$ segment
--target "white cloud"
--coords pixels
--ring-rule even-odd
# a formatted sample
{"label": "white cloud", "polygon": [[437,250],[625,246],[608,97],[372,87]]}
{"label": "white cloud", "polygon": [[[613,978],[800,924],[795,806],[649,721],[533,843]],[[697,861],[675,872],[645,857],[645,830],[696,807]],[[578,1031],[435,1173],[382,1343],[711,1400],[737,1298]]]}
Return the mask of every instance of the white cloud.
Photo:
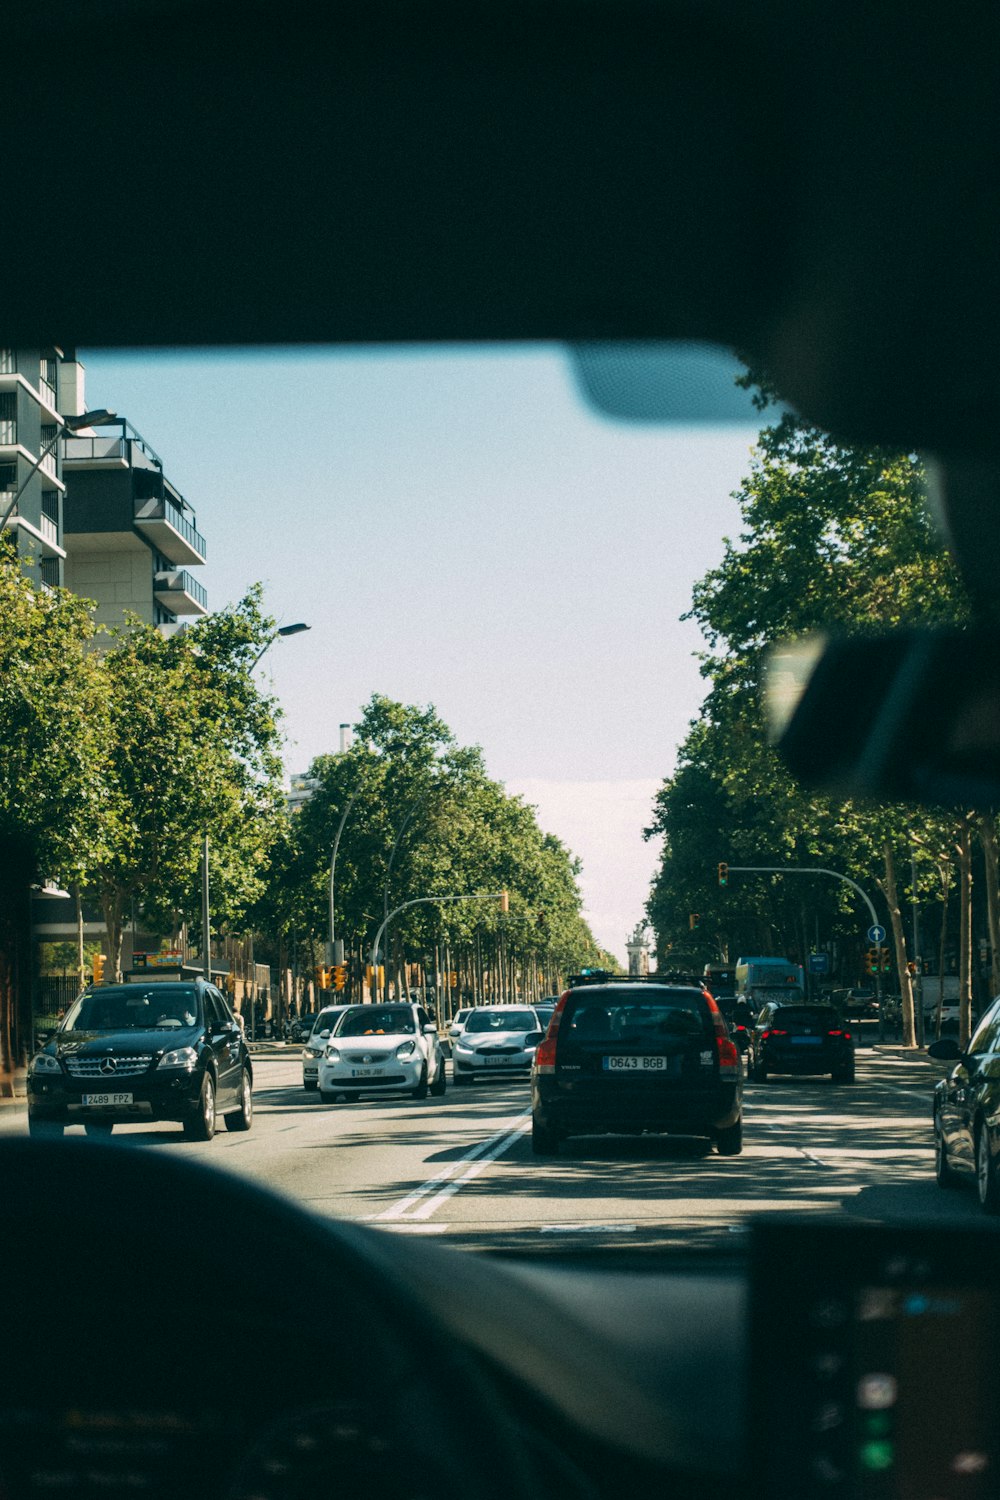
{"label": "white cloud", "polygon": [[541,778],[508,781],[508,790],[521,795],[537,808],[540,826],[563,841],[583,863],[580,881],[586,917],[597,940],[624,962],[626,937],[643,917],[645,904],[658,861],[660,840],[643,841],[642,832],[651,820],[653,800],[661,782],[653,779],[564,781]]}

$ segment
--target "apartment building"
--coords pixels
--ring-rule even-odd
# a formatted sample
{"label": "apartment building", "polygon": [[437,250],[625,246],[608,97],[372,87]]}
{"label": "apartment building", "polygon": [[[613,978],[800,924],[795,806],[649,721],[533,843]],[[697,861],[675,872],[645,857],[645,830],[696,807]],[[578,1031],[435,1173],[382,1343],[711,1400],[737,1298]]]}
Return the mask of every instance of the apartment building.
{"label": "apartment building", "polygon": [[68,407],[77,407],[80,367],[58,347],[30,350],[0,349],[0,516],[6,529],[13,534],[18,556],[35,581],[55,586],[62,583],[65,552],[62,542],[65,483],[62,471],[62,440],[66,427],[62,413]]}
{"label": "apartment building", "polygon": [[62,464],[66,485],[63,518],[65,587],[96,602],[96,621],[107,626],[120,625],[127,611],[168,634],[182,627],[187,620],[207,613],[207,594],[189,570],[205,563],[207,549],[191,506],[166,477],[162,459],[125,418],[114,416],[96,426],[71,433],[64,439]]}

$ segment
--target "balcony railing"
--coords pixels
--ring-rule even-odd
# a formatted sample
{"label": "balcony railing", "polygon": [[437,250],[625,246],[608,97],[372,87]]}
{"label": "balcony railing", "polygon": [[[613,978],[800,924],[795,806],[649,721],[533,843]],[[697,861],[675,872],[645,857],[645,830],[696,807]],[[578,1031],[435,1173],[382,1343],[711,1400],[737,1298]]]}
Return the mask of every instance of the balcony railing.
{"label": "balcony railing", "polygon": [[[136,499],[135,503],[134,516],[137,523],[164,523],[181,537],[190,549],[203,561],[207,555],[207,545],[203,537],[185,517],[181,508],[167,498]],[[160,550],[166,552],[168,544],[160,541]],[[193,561],[193,558],[183,558],[179,560]]]}
{"label": "balcony railing", "polygon": [[187,595],[202,611],[207,612],[207,592],[186,570],[180,569],[157,573],[154,582],[154,595],[162,595],[167,608],[179,613],[190,612],[183,609],[179,595]]}
{"label": "balcony railing", "polygon": [[0,445],[4,445],[13,446],[17,444],[17,423],[16,419],[4,418],[0,420]]}
{"label": "balcony railing", "polygon": [[0,374],[15,374],[17,371],[16,350],[8,348],[0,348]]}
{"label": "balcony railing", "polygon": [[59,531],[57,522],[47,515],[42,512],[39,522],[39,530],[44,538],[52,544],[58,546],[59,544]]}
{"label": "balcony railing", "polygon": [[63,454],[64,462],[91,462],[101,460],[116,459],[125,460],[125,439],[120,436],[72,436],[64,440]]}

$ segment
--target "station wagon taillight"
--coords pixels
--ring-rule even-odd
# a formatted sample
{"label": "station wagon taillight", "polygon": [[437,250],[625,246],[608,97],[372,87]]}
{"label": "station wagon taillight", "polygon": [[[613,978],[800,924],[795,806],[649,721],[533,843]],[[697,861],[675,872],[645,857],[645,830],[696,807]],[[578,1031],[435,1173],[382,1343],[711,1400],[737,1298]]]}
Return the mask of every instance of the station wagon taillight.
{"label": "station wagon taillight", "polygon": [[555,1072],[557,1037],[558,1030],[569,994],[568,990],[561,997],[556,1005],[545,1036],[535,1049],[534,1068],[537,1073],[550,1074]]}
{"label": "station wagon taillight", "polygon": [[724,1018],[715,1000],[707,992],[703,992],[708,1005],[712,1020],[714,1033],[719,1076],[724,1079],[736,1079],[739,1075],[739,1051],[729,1036]]}

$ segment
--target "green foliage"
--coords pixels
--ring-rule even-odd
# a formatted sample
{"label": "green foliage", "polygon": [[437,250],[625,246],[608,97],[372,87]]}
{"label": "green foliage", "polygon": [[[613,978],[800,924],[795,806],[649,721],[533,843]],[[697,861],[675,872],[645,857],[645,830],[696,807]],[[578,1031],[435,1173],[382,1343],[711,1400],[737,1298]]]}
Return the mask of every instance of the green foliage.
{"label": "green foliage", "polygon": [[598,950],[581,914],[576,862],[559,840],[539,829],[533,809],[487,775],[479,747],[460,747],[434,709],[404,705],[375,694],[363,710],[350,751],[317,757],[309,771],[317,789],[288,825],[275,860],[266,900],[258,907],[258,920],[272,932],[327,933],[331,849],[341,815],[350,802],[336,865],[335,910],[338,937],[349,943],[370,944],[385,912],[413,896],[509,891],[510,911],[502,917],[497,902],[419,906],[399,916],[392,929],[408,954],[418,957],[438,943],[469,944],[475,938],[504,941],[516,951],[548,955],[562,969],[592,961]]}
{"label": "green foliage", "polygon": [[[856,902],[847,889],[820,878],[773,879],[734,874],[725,890],[715,884],[716,864],[822,865],[844,872],[872,889],[883,876],[885,842],[901,854],[916,850],[919,882],[927,890],[937,878],[937,856],[949,840],[948,822],[912,808],[864,808],[807,793],[795,784],[767,743],[759,695],[764,652],[777,641],[817,631],[872,632],[910,624],[960,624],[969,618],[969,606],[955,568],[927,513],[923,470],[914,455],[847,448],[787,412],[761,432],[748,476],[737,494],[743,525],[738,543],[726,539],[722,561],[695,584],[690,618],[698,620],[708,645],[701,666],[710,687],[700,715],[680,750],[676,770],[661,786],[648,836],[663,835],[663,854],[648,907],[662,961],[686,950],[706,959],[747,950],[803,953],[813,944],[817,921],[825,935],[855,940],[859,925]],[[753,376],[762,411],[774,396]],[[703,915],[695,942],[687,924],[691,910]]]}

